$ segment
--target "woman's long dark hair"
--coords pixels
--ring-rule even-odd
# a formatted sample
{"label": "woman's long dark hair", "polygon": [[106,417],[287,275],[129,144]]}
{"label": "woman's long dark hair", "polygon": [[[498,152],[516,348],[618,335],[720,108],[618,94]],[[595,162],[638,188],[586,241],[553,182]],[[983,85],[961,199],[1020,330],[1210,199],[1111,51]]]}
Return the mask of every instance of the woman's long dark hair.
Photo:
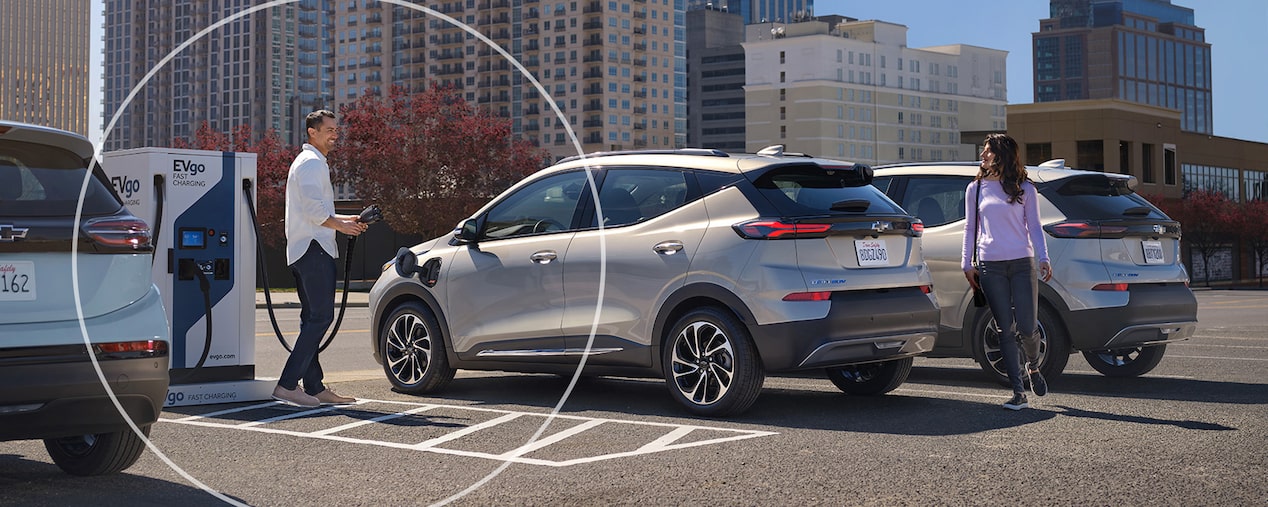
{"label": "woman's long dark hair", "polygon": [[1024,165],[1020,160],[1017,142],[1008,135],[1001,133],[992,133],[987,136],[985,143],[989,148],[994,157],[992,164],[981,168],[977,176],[977,180],[997,174],[1004,190],[1009,196],[1008,203],[1013,204],[1022,202],[1023,191],[1021,185],[1024,181],[1028,181],[1028,174]]}

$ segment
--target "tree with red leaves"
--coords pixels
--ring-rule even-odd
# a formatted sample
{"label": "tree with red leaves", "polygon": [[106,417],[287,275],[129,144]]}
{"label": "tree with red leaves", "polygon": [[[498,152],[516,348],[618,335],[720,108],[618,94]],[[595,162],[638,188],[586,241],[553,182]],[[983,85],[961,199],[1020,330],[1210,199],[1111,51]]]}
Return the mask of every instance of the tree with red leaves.
{"label": "tree with red leaves", "polygon": [[196,131],[193,140],[178,138],[173,140],[174,148],[256,153],[257,157],[256,209],[261,238],[265,244],[275,247],[283,246],[285,233],[283,223],[285,204],[285,184],[291,163],[299,151],[298,147],[285,145],[274,129],[268,130],[256,140],[249,124],[242,124],[232,129],[228,135],[212,129],[209,123],[205,121]]}
{"label": "tree with red leaves", "polygon": [[341,134],[330,157],[334,181],[349,184],[363,201],[380,205],[387,224],[398,232],[433,237],[445,234],[484,203],[525,176],[542,167],[549,155],[526,141],[513,139],[510,120],[489,114],[469,105],[458,92],[434,84],[424,92],[412,94],[395,86],[388,96],[366,95],[339,110]]}
{"label": "tree with red leaves", "polygon": [[1237,228],[1243,240],[1255,258],[1255,268],[1259,287],[1263,288],[1265,266],[1268,265],[1268,200],[1257,199],[1240,203],[1237,207],[1236,217],[1238,221]]}
{"label": "tree with red leaves", "polygon": [[1205,283],[1210,286],[1209,260],[1220,249],[1232,242],[1236,237],[1236,214],[1235,205],[1222,193],[1205,189],[1191,190],[1181,201],[1179,208],[1168,212],[1171,217],[1181,222],[1182,240],[1188,243],[1191,251],[1201,254]]}

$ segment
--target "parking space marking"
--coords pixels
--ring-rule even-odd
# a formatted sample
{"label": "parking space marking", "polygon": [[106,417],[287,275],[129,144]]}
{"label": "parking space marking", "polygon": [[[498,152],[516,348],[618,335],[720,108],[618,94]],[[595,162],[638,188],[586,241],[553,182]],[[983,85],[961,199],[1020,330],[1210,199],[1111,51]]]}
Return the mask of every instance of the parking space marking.
{"label": "parking space marking", "polygon": [[[299,409],[277,402],[255,404],[180,418],[160,418],[159,422],[214,428],[258,432],[436,453],[543,466],[562,467],[599,461],[777,435],[776,432],[683,424],[564,415],[554,415],[555,420],[573,421],[577,424],[504,452],[493,453],[441,447],[447,443],[454,442],[508,422],[528,418],[548,418],[548,413],[520,412],[479,407],[365,399],[360,399],[356,404],[308,409]],[[494,418],[418,443],[404,443],[343,436],[337,433],[435,409],[442,409],[496,414]],[[615,452],[597,452],[591,455],[567,459],[550,459],[543,457],[528,457],[529,453],[548,452],[553,445],[592,431],[606,429],[617,435],[623,434],[618,428],[622,425],[663,428],[667,431],[635,449]],[[387,413],[376,417],[312,431],[300,431],[270,427],[273,423],[325,413],[337,415],[340,409],[348,407],[363,407],[369,404],[408,406],[406,410]],[[217,417],[266,408],[288,408],[296,411],[246,422],[217,422]],[[683,442],[688,436],[701,431],[723,434],[715,437]],[[610,440],[613,445],[629,448],[626,441],[618,436]],[[599,447],[603,446],[603,434],[599,434]]]}
{"label": "parking space marking", "polygon": [[204,418],[212,418],[235,413],[263,408],[278,405],[280,402],[272,401],[262,403],[223,410],[205,414],[195,415],[171,421],[169,422],[186,422]]}
{"label": "parking space marking", "polygon": [[349,429],[361,426],[385,421],[430,410],[439,407],[439,405],[427,405],[418,407],[401,412],[393,413],[367,420],[359,421],[311,433],[316,436],[324,436],[340,432]]}
{"label": "parking space marking", "polygon": [[443,443],[452,441],[469,435],[484,429],[499,425],[518,418],[526,413],[518,413],[512,412],[499,417],[452,432],[444,436],[435,438],[417,444],[413,447],[420,450],[431,448]]}

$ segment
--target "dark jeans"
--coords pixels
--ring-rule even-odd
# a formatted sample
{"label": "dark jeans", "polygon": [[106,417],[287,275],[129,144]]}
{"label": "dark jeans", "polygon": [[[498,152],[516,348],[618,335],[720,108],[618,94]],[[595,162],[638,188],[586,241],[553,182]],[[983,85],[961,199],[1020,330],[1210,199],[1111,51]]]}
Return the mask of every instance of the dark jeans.
{"label": "dark jeans", "polygon": [[319,346],[334,319],[334,296],[336,280],[336,262],[316,241],[312,241],[307,251],[300,259],[290,266],[296,281],[297,292],[301,305],[299,334],[278,381],[278,385],[287,389],[294,389],[302,377],[306,393],[313,395],[324,391],[323,374],[318,358]]}
{"label": "dark jeans", "polygon": [[1038,285],[1035,263],[1032,257],[1002,261],[981,261],[979,267],[980,283],[992,313],[1000,330],[999,343],[1008,376],[1014,392],[1019,393],[1024,392],[1021,368],[1022,362],[1019,352],[1018,343],[1024,349],[1027,362],[1036,362],[1039,351],[1040,338],[1037,332]]}

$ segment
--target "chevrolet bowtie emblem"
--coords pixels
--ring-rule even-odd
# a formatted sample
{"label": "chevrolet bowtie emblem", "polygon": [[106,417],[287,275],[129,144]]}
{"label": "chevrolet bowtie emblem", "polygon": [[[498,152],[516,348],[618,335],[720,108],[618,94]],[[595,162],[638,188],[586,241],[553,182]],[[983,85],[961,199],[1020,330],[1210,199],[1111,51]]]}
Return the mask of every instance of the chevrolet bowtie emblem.
{"label": "chevrolet bowtie emblem", "polygon": [[887,221],[877,221],[872,224],[871,229],[876,232],[879,233],[883,232],[887,230],[892,229],[892,223]]}
{"label": "chevrolet bowtie emblem", "polygon": [[13,242],[19,239],[25,239],[29,229],[25,228],[17,228],[11,225],[0,225],[0,242]]}

